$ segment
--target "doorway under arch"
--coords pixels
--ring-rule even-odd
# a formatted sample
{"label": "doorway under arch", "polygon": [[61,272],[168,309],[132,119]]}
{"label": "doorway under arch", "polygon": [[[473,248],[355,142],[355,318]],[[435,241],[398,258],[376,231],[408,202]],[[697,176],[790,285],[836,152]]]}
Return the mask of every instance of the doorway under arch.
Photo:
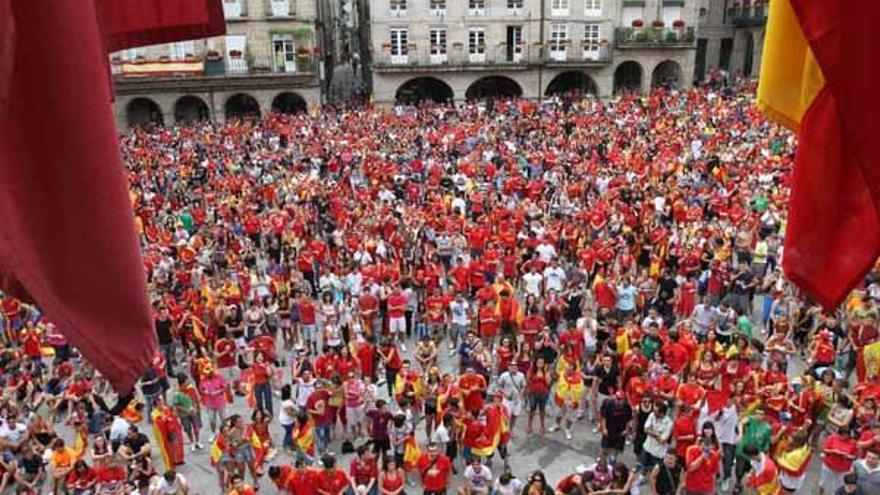
{"label": "doorway under arch", "polygon": [[208,105],[200,98],[189,94],[178,99],[176,103],[174,112],[175,116],[175,122],[178,124],[193,124],[199,122],[205,121],[210,119],[210,111]]}
{"label": "doorway under arch", "polygon": [[130,127],[140,127],[154,125],[161,126],[165,124],[160,106],[154,100],[143,97],[139,97],[131,100],[126,107],[127,117],[127,122]]}
{"label": "doorway under arch", "polygon": [[426,101],[431,101],[440,103],[452,101],[454,97],[452,88],[446,82],[434,77],[418,77],[407,81],[400,86],[396,92],[395,99],[398,103],[407,104],[417,104]]}
{"label": "doorway under arch", "polygon": [[307,103],[299,94],[292,92],[281,92],[272,100],[272,111],[276,113],[291,114],[303,113],[307,111]]}
{"label": "doorway under arch", "polygon": [[545,93],[546,96],[569,94],[587,94],[598,95],[597,85],[594,80],[588,75],[579,71],[568,71],[560,74],[553,78],[549,84]]}
{"label": "doorway under arch", "polygon": [[652,88],[657,88],[662,87],[670,89],[676,89],[680,86],[681,82],[682,73],[680,65],[676,62],[671,60],[666,60],[659,63],[654,69],[652,73]]}
{"label": "doorway under arch", "polygon": [[635,61],[626,61],[617,66],[614,75],[614,93],[629,92],[633,92],[640,93],[642,86],[643,70],[641,65]]}
{"label": "doorway under arch", "polygon": [[491,98],[514,98],[521,97],[523,93],[521,86],[514,80],[508,77],[495,75],[493,76],[486,76],[476,80],[467,88],[465,96],[469,100],[479,100]]}
{"label": "doorway under arch", "polygon": [[261,114],[259,104],[255,98],[245,93],[238,93],[229,97],[225,104],[225,119],[236,118],[259,118]]}

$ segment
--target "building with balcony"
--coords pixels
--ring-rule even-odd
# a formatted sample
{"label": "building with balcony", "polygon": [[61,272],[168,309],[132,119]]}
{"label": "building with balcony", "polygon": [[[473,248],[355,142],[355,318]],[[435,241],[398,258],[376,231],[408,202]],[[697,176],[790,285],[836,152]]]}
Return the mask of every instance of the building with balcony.
{"label": "building with balcony", "polygon": [[652,85],[669,84],[688,86],[692,81],[696,42],[696,0],[369,0],[370,32],[370,67],[374,100],[383,104],[424,99],[460,101],[494,95],[533,98],[569,91],[583,91],[606,97],[624,90],[647,92]]}
{"label": "building with balcony", "polygon": [[224,121],[231,118],[260,115],[270,112],[298,112],[319,105],[321,96],[319,76],[321,66],[320,33],[315,32],[318,22],[317,0],[222,0],[228,29],[225,36],[152,46],[119,52],[111,54],[111,66],[116,90],[115,113],[119,129],[150,123],[169,125],[205,120]]}
{"label": "building with balcony", "polygon": [[699,32],[695,68],[695,78],[700,81],[707,77],[712,71],[721,70],[731,75],[750,77],[759,75],[760,66],[767,14],[769,10],[769,0],[701,0],[698,12]]}

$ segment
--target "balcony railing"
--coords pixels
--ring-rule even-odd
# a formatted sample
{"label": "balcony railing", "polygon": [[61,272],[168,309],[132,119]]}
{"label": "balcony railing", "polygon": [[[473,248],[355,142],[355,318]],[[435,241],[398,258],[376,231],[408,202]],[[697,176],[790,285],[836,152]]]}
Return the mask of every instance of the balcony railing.
{"label": "balcony railing", "polygon": [[745,5],[738,7],[733,7],[728,10],[727,17],[728,22],[732,23],[735,27],[752,27],[764,25],[767,19],[767,7],[763,4],[755,4],[751,5]]}
{"label": "balcony railing", "polygon": [[275,75],[314,74],[317,70],[317,61],[315,55],[308,53],[296,54],[294,61],[274,60],[270,57],[237,58],[223,57],[214,57],[210,58],[194,57],[179,61],[174,61],[162,59],[156,60],[149,60],[141,59],[130,61],[122,60],[114,57],[111,61],[111,70],[114,76],[125,78],[160,77],[224,76],[261,75]]}
{"label": "balcony railing", "polygon": [[547,64],[606,64],[611,62],[611,48],[606,44],[592,44],[588,46],[578,42],[565,45],[554,50],[536,45],[521,45],[512,50],[506,44],[487,46],[482,50],[469,51],[466,43],[460,46],[449,44],[445,53],[439,53],[441,50],[424,47],[411,48],[405,53],[392,54],[386,46],[374,56],[374,67],[381,70],[407,69],[439,67],[468,67]]}
{"label": "balcony railing", "polygon": [[692,46],[695,40],[695,32],[693,27],[679,28],[663,28],[644,27],[640,28],[615,28],[615,39],[617,47],[622,48],[672,47],[679,46]]}

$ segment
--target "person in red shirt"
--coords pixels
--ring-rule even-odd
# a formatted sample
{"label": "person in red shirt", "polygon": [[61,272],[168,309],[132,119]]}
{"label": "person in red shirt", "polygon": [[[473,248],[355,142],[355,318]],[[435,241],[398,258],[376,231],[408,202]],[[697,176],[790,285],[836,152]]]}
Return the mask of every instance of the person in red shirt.
{"label": "person in red shirt", "polygon": [[354,486],[361,486],[366,487],[366,493],[374,493],[376,484],[378,477],[378,467],[376,458],[370,454],[366,445],[361,445],[356,449],[357,456],[351,462],[349,470],[349,475]]}
{"label": "person in red shirt", "polygon": [[[368,290],[366,290],[358,297],[358,305],[360,312],[362,326],[366,335],[375,335],[375,319],[378,314],[379,304],[379,299]],[[367,283],[365,279],[365,284]]]}
{"label": "person in red shirt", "polygon": [[225,379],[229,383],[233,384],[234,390],[239,390],[239,369],[237,365],[237,357],[238,353],[236,344],[232,336],[227,333],[226,329],[221,327],[218,331],[218,339],[214,345],[214,357],[216,360],[216,368]]}
{"label": "person in red shirt", "polygon": [[317,470],[306,467],[304,459],[298,459],[292,468],[288,465],[275,466],[269,467],[269,477],[275,485],[279,492],[289,495],[317,495]]}
{"label": "person in red shirt", "polygon": [[704,424],[699,443],[688,446],[684,457],[686,470],[685,481],[685,489],[687,493],[695,495],[711,495],[716,493],[716,477],[718,476],[721,458],[718,440],[712,423],[708,422]]}
{"label": "person in red shirt", "polygon": [[682,372],[688,363],[689,359],[689,355],[687,349],[679,341],[678,331],[670,330],[668,341],[661,347],[661,355],[665,364],[668,366],[673,374],[677,375]]}
{"label": "person in red shirt", "polygon": [[483,396],[487,387],[486,379],[481,375],[475,372],[474,368],[468,367],[465,373],[458,379],[458,387],[462,394],[464,399],[464,406],[467,411],[480,411],[483,407]]}
{"label": "person in red shirt", "polygon": [[446,495],[449,483],[450,474],[452,470],[452,462],[446,455],[441,453],[438,445],[434,442],[430,442],[427,447],[427,452],[423,453],[417,463],[417,468],[421,478],[424,489],[424,495]]}
{"label": "person in red shirt", "polygon": [[485,345],[493,347],[495,338],[497,336],[500,324],[495,305],[493,301],[490,300],[485,302],[479,310],[478,314],[479,320],[479,331]]}
{"label": "person in red shirt", "polygon": [[396,338],[400,340],[400,347],[403,352],[406,352],[406,347],[404,341],[406,329],[406,310],[408,299],[406,295],[400,290],[399,286],[395,284],[391,292],[387,297],[388,331],[393,342]]}
{"label": "person in red shirt", "polygon": [[690,406],[682,405],[678,415],[673,423],[672,438],[674,441],[676,453],[681,458],[686,458],[687,449],[693,445],[697,437],[696,432],[696,418]]}
{"label": "person in red shirt", "polygon": [[336,467],[336,457],[327,455],[320,459],[324,469],[318,472],[315,478],[317,491],[317,495],[343,495],[351,485],[349,478],[343,470]]}
{"label": "person in red shirt", "polygon": [[298,309],[300,322],[301,342],[314,353],[317,353],[317,347],[316,334],[317,328],[316,309],[312,299],[304,295],[295,303]]}
{"label": "person in red shirt", "polygon": [[858,432],[858,428],[853,428],[848,431],[831,434],[824,441],[822,445],[822,462],[819,494],[835,494],[843,484],[843,478],[852,468],[853,461],[857,459],[859,455],[858,443],[856,439]]}

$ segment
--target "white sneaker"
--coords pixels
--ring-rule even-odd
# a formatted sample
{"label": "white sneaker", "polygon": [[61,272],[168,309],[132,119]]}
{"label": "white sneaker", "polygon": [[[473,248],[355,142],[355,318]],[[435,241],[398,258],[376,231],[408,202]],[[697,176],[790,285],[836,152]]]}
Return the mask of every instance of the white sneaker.
{"label": "white sneaker", "polygon": [[401,343],[400,348],[402,352],[407,352],[407,348],[405,343]]}
{"label": "white sneaker", "polygon": [[596,426],[594,426],[591,430],[593,434],[597,434],[599,432],[599,428]]}
{"label": "white sneaker", "polygon": [[558,430],[559,430],[559,426],[554,424],[548,430],[548,432],[552,433]]}
{"label": "white sneaker", "polygon": [[195,444],[192,444],[190,449],[192,453],[197,451],[197,448]]}
{"label": "white sneaker", "polygon": [[572,439],[572,435],[569,429],[566,429],[565,432],[565,436],[566,440],[570,440]]}
{"label": "white sneaker", "polygon": [[721,491],[724,492],[728,492],[730,489],[730,479],[724,479],[721,484]]}
{"label": "white sneaker", "polygon": [[195,445],[196,449],[201,450],[205,449],[204,448],[204,445],[198,442]]}

